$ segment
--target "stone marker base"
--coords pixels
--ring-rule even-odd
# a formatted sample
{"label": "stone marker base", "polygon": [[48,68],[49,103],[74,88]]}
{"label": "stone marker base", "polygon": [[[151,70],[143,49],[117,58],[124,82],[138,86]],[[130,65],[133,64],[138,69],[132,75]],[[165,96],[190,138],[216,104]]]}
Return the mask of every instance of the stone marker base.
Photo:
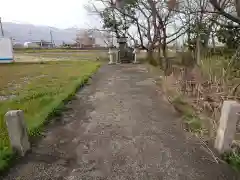
{"label": "stone marker base", "polygon": [[23,111],[19,110],[14,110],[6,113],[5,118],[8,131],[8,133],[11,145],[13,150],[17,152],[19,155],[24,156],[26,153],[30,148],[30,143],[29,143],[27,131],[24,119],[24,116]]}
{"label": "stone marker base", "polygon": [[220,153],[224,153],[230,151],[231,151],[231,147],[236,133],[237,126],[239,122],[240,118],[239,115],[240,109],[240,105],[238,102],[234,101],[224,101],[221,113],[220,123],[218,128],[214,146],[218,151]]}

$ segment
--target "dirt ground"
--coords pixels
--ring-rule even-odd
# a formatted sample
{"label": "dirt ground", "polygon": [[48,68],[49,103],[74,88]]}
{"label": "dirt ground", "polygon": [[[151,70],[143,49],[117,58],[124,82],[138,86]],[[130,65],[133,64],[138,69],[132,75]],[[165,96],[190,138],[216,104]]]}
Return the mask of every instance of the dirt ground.
{"label": "dirt ground", "polygon": [[54,123],[50,124],[45,132],[45,136],[34,145],[31,153],[11,169],[9,173],[3,180],[78,180],[105,179],[112,180],[184,180],[235,180],[239,179],[236,173],[226,164],[218,164],[214,161],[212,156],[195,137],[185,132],[177,114],[172,108],[163,98],[161,92],[143,65],[119,65],[115,66],[103,66],[93,78],[89,85],[78,92],[74,100],[67,104],[67,110],[63,113],[62,117],[56,118]]}

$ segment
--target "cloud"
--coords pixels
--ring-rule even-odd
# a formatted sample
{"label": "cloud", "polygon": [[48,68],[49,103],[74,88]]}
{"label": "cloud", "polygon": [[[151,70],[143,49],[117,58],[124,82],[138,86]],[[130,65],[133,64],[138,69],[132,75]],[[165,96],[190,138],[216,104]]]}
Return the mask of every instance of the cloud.
{"label": "cloud", "polygon": [[0,8],[0,15],[4,21],[28,23],[39,25],[43,25],[54,26],[60,28],[66,28],[75,26],[80,27],[86,27],[86,23],[92,18],[88,17],[87,13],[83,5],[87,2],[83,0],[60,0],[62,1],[56,0],[43,0],[39,1],[27,0],[2,0]]}

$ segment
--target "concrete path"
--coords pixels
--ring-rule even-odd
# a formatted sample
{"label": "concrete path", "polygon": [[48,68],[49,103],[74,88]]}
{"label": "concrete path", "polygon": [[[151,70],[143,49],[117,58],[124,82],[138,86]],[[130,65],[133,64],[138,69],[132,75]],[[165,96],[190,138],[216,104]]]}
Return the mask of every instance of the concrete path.
{"label": "concrete path", "polygon": [[3,180],[89,180],[93,179],[114,180],[216,180],[231,180],[238,179],[234,171],[230,169],[228,165],[215,163],[211,155],[204,149],[199,141],[184,131],[178,116],[167,102],[163,100],[162,96],[158,89],[144,67],[140,65],[122,65],[118,66],[103,66],[93,79],[90,85],[78,92],[76,98],[67,105],[68,110],[53,124],[49,126],[44,136],[34,147],[32,152],[15,166]]}

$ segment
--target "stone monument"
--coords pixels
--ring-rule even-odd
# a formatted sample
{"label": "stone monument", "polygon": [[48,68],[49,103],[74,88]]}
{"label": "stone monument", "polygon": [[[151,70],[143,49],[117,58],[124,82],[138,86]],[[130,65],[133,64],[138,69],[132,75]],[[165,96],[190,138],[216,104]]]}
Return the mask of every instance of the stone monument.
{"label": "stone monument", "polygon": [[124,37],[119,37],[117,40],[118,45],[119,43],[119,61],[122,63],[130,63],[131,61],[131,60],[128,55],[127,46],[127,37],[123,36]]}

